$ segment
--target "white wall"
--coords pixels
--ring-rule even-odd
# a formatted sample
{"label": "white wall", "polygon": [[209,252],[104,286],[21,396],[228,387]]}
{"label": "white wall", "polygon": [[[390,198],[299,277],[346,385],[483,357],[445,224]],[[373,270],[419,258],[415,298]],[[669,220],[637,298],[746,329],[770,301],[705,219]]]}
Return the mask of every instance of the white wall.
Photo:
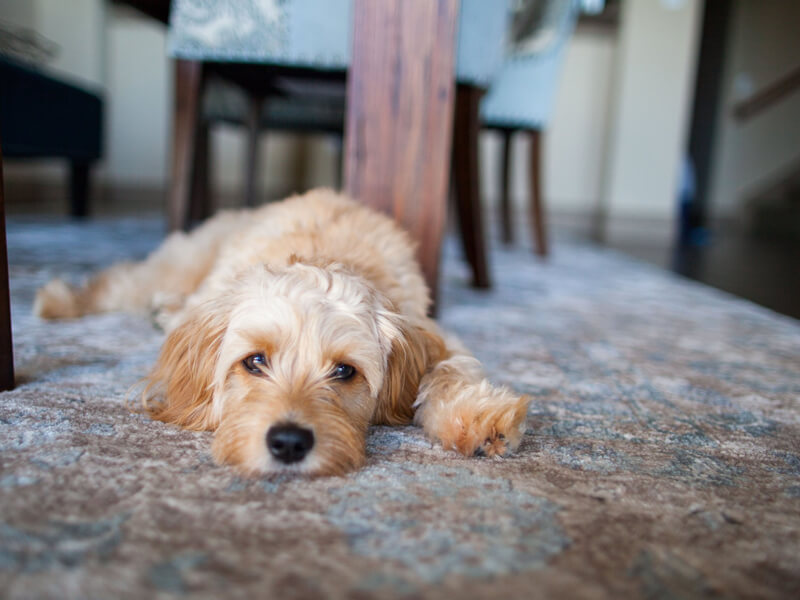
{"label": "white wall", "polygon": [[35,5],[31,0],[0,0],[0,18],[6,23],[18,27],[33,28],[36,20]]}
{"label": "white wall", "polygon": [[[674,221],[677,210],[676,200],[682,161],[686,146],[703,4],[701,0],[636,0],[624,2],[613,94],[611,133],[608,146],[607,177],[604,188],[604,208],[611,224],[618,217]],[[664,237],[672,237],[670,231],[663,231]]]}
{"label": "white wall", "polygon": [[734,6],[727,50],[728,60],[723,78],[723,88],[718,115],[710,193],[710,209],[714,217],[729,217],[737,214],[746,200],[774,182],[790,169],[796,169],[800,163],[800,91],[796,91],[768,109],[744,122],[733,120],[731,109],[736,102],[772,83],[791,70],[800,66],[800,36],[797,29],[800,24],[800,3],[795,0],[773,0],[756,3],[746,0],[737,0]]}
{"label": "white wall", "polygon": [[84,85],[99,88],[103,86],[103,75],[105,2],[101,0],[0,0],[0,18],[14,27],[29,28],[58,45],[58,53],[48,66],[53,70]]}

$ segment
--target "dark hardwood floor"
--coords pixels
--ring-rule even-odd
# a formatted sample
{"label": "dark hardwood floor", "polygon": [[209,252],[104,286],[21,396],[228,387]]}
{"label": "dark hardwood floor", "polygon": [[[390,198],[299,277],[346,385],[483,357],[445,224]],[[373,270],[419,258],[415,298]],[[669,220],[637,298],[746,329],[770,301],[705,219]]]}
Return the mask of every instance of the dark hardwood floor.
{"label": "dark hardwood floor", "polygon": [[608,244],[613,248],[644,261],[660,266],[692,279],[752,301],[780,313],[800,319],[800,240],[760,238],[734,227],[726,227],[713,232],[706,245],[678,247],[661,244]]}

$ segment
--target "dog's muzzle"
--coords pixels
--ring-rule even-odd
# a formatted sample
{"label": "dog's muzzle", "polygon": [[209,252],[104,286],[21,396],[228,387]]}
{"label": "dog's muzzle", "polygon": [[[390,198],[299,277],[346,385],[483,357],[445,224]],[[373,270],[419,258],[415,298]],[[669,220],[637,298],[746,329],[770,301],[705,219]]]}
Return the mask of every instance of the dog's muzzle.
{"label": "dog's muzzle", "polygon": [[294,424],[283,424],[270,427],[266,437],[266,445],[271,455],[279,461],[288,464],[298,462],[304,459],[314,445],[314,436],[312,431]]}

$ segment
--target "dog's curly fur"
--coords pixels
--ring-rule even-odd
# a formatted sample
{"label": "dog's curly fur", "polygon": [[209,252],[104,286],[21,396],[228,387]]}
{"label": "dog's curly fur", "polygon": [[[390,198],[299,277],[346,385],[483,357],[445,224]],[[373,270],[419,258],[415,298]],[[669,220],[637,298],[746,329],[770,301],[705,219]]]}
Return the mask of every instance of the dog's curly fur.
{"label": "dog's curly fur", "polygon": [[[218,462],[229,464],[246,474],[293,470],[311,474],[338,474],[357,468],[365,461],[365,438],[369,424],[419,424],[430,437],[467,456],[503,456],[517,448],[522,436],[529,399],[486,382],[479,363],[426,316],[430,298],[409,238],[392,220],[329,190],[317,190],[257,209],[221,213],[190,234],[174,233],[142,263],[114,265],[78,289],[56,279],[38,291],[34,312],[45,318],[67,318],[111,310],[150,310],[169,333],[148,379],[143,401],[153,418],[194,430],[214,430],[213,455]],[[297,461],[278,461],[264,440],[271,428],[289,424],[313,433],[313,447]]]}

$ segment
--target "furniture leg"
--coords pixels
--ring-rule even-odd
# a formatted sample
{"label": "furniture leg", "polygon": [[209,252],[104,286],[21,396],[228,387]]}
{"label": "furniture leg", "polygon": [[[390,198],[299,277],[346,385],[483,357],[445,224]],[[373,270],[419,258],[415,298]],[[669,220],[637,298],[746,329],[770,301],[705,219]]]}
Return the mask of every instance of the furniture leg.
{"label": "furniture leg", "polygon": [[513,243],[513,227],[512,208],[510,196],[510,163],[511,145],[513,130],[509,129],[501,129],[502,141],[501,169],[500,174],[500,187],[501,191],[500,198],[501,236],[503,243],[508,244]]}
{"label": "furniture leg", "polygon": [[251,94],[249,97],[249,103],[246,126],[247,128],[247,143],[245,163],[245,205],[251,207],[256,206],[257,189],[258,146],[263,103],[263,97],[257,94]]}
{"label": "furniture leg", "polygon": [[2,149],[0,146],[0,391],[11,390],[14,386],[14,371],[10,303],[9,282],[6,237],[3,175],[2,160]]}
{"label": "furniture leg", "polygon": [[336,156],[336,177],[335,181],[336,189],[340,190],[343,188],[344,168],[344,135],[343,134],[335,134]]}
{"label": "furniture leg", "polygon": [[534,245],[534,250],[537,255],[544,257],[548,255],[548,245],[546,227],[544,216],[542,192],[541,149],[541,141],[542,135],[539,130],[530,130],[530,216]]}
{"label": "furniture leg", "polygon": [[200,116],[200,106],[203,84],[203,64],[197,61],[175,60],[175,106],[171,177],[168,213],[169,230],[185,229],[189,227],[191,209],[190,209],[196,146],[197,129]]}
{"label": "furniture leg", "polygon": [[454,43],[458,12],[458,0],[405,0],[401,2],[376,2],[372,0],[355,0],[352,59],[348,77],[345,158],[345,187],[349,194],[375,208],[393,215],[418,243],[418,257],[432,294],[436,297],[441,239],[446,216],[446,203],[453,109]]}
{"label": "furniture leg", "polygon": [[456,207],[465,255],[472,269],[473,275],[473,286],[479,288],[489,288],[491,284],[489,276],[480,194],[479,165],[479,107],[482,90],[474,86],[459,84],[457,88],[453,148],[453,161]]}
{"label": "furniture leg", "polygon": [[192,173],[192,179],[190,207],[190,221],[195,222],[200,222],[211,216],[214,212],[213,199],[210,187],[210,152],[209,148],[210,138],[210,124],[206,121],[200,118],[196,133],[196,140]]}
{"label": "furniture leg", "polygon": [[71,162],[70,169],[70,198],[71,216],[76,217],[88,217],[89,175],[90,163],[86,161],[75,160]]}

